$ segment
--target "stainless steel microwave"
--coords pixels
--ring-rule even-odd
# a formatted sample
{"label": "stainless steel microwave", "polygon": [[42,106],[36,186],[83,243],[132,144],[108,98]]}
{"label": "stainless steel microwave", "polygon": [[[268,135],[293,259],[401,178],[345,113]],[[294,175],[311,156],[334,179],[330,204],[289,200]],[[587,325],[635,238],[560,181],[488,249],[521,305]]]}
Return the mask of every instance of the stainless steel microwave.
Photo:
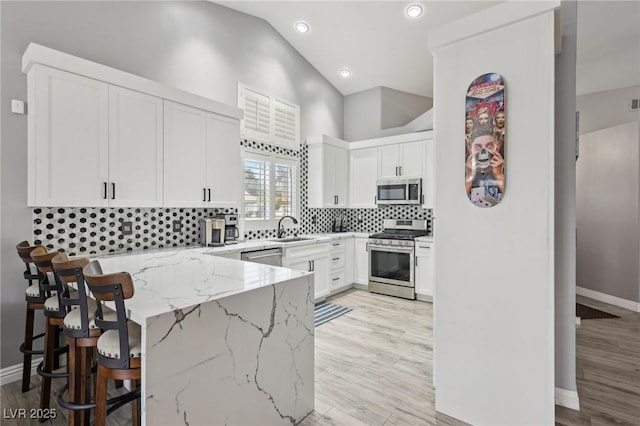
{"label": "stainless steel microwave", "polygon": [[401,205],[418,205],[422,203],[422,179],[390,179],[388,180],[381,180],[377,181],[376,201],[378,205],[392,205],[396,204]]}

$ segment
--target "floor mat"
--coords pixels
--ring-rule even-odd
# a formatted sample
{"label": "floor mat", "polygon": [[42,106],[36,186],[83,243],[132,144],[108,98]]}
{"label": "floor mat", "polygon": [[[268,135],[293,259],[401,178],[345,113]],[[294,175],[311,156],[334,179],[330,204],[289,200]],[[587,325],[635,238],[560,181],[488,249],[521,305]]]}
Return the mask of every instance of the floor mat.
{"label": "floor mat", "polygon": [[582,319],[593,319],[614,318],[620,318],[620,317],[582,304],[576,303],[576,315]]}
{"label": "floor mat", "polygon": [[318,326],[342,315],[352,310],[352,309],[347,307],[323,301],[315,305],[314,326]]}

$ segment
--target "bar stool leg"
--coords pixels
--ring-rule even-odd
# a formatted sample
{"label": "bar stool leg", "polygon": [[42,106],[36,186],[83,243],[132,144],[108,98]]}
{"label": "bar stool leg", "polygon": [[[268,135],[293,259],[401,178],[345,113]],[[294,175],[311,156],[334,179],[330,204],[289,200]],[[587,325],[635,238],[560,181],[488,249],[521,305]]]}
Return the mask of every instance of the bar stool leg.
{"label": "bar stool leg", "polygon": [[23,364],[22,387],[22,392],[27,392],[30,388],[32,354],[28,351],[32,351],[34,323],[34,315],[35,311],[31,303],[27,303],[26,319],[25,326],[25,332],[24,349],[26,350],[23,356]]}
{"label": "bar stool leg", "polygon": [[105,369],[102,365],[98,364],[96,394],[95,399],[96,403],[95,414],[95,426],[105,426],[106,420],[106,412],[107,390],[107,378]]}
{"label": "bar stool leg", "polygon": [[[140,426],[140,414],[139,399],[135,399],[131,401],[132,419],[132,426]],[[135,390],[138,386],[138,381],[134,379],[130,381],[131,383],[131,391]]]}
{"label": "bar stool leg", "polygon": [[[82,379],[80,383],[80,395],[81,397],[80,402],[84,404],[91,402],[91,392],[92,388],[89,381],[90,379],[92,364],[92,348],[84,346],[81,347],[82,353],[81,365]],[[80,410],[80,424],[89,425],[90,412],[87,410]]]}
{"label": "bar stool leg", "polygon": [[[44,371],[50,373],[53,371],[54,360],[55,354],[54,355],[55,343],[55,331],[57,325],[53,324],[51,320],[47,318],[47,324],[45,332],[45,345],[43,367]],[[51,378],[49,377],[42,376],[41,394],[40,403],[40,408],[44,410],[50,408]],[[39,420],[42,422],[48,420],[44,417]]]}

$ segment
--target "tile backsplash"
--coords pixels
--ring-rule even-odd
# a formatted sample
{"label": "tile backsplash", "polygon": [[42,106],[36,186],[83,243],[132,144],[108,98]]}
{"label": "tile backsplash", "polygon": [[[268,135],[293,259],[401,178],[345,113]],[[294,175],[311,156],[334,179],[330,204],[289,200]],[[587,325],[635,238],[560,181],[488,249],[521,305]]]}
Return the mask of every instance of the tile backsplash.
{"label": "tile backsplash", "polygon": [[[33,239],[35,244],[44,244],[49,251],[62,249],[71,255],[94,255],[107,253],[170,247],[195,246],[199,245],[199,219],[221,213],[237,213],[237,209],[219,208],[59,208],[33,208]],[[307,178],[308,174],[307,145],[302,145],[299,152],[253,141],[241,140],[241,145],[252,149],[291,157],[300,158],[300,234],[330,233],[333,220],[339,216],[346,216],[349,231],[369,233],[382,231],[383,219],[429,219],[429,231],[432,232],[432,210],[414,206],[390,206],[368,209],[336,209],[308,208]],[[244,239],[276,238],[276,228],[244,232]],[[122,236],[120,224],[124,221],[131,221],[133,226],[133,235]],[[172,226],[173,220],[181,220],[182,233],[173,233]]]}

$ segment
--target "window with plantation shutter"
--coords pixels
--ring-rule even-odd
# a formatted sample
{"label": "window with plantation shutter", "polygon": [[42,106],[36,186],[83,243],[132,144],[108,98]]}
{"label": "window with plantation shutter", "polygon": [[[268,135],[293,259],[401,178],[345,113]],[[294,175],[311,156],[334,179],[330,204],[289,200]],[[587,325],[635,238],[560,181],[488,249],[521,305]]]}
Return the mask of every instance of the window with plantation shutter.
{"label": "window with plantation shutter", "polygon": [[299,106],[285,100],[279,99],[266,93],[239,83],[239,107],[244,110],[244,118],[241,123],[241,131],[244,138],[255,140],[296,150],[299,150],[299,125],[300,117]]}
{"label": "window with plantation shutter", "polygon": [[244,174],[244,185],[243,212],[245,228],[250,229],[262,229],[277,226],[277,222],[282,216],[289,215],[295,216],[298,212],[298,175],[299,161],[294,159],[281,157],[273,155],[267,155],[250,150],[245,150],[243,154]]}

